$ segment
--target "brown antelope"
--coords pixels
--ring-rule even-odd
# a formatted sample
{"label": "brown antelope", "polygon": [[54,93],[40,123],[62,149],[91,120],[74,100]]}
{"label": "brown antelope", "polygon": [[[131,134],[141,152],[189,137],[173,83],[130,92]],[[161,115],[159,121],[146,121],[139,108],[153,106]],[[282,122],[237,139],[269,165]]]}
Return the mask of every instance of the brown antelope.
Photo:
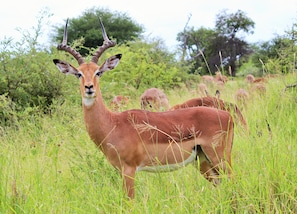
{"label": "brown antelope", "polygon": [[[245,79],[247,83],[266,83],[268,81],[267,77],[261,77],[255,78],[252,74],[248,74]],[[269,79],[269,76],[268,77]]]}
{"label": "brown antelope", "polygon": [[[240,121],[243,127],[247,130],[248,130],[247,124],[240,110],[236,104],[230,103],[216,97],[206,96],[207,97],[195,98],[191,99],[181,104],[178,104],[170,108],[170,110],[174,110],[179,109],[193,107],[202,106],[215,108],[230,112],[234,112],[234,117]],[[217,92],[218,93],[219,93],[218,89]]]}
{"label": "brown antelope", "polygon": [[228,81],[228,77],[224,75],[221,75],[223,74],[219,71],[218,70],[215,74],[214,80],[217,82],[227,83],[226,82]]}
{"label": "brown antelope", "polygon": [[198,91],[201,96],[207,96],[208,94],[208,88],[206,84],[204,83],[199,83],[198,86]]}
{"label": "brown antelope", "polygon": [[116,95],[118,96],[114,96],[114,97],[110,103],[110,106],[113,111],[119,111],[121,107],[122,107],[128,104],[129,102],[129,98],[126,96],[120,95]]}
{"label": "brown antelope", "polygon": [[267,82],[267,78],[263,77],[258,77],[260,78],[254,78],[256,79],[252,82],[255,83],[266,83]]}
{"label": "brown antelope", "polygon": [[98,66],[97,63],[104,51],[116,45],[116,43],[108,38],[101,20],[100,20],[104,41],[103,45],[99,47],[90,62],[85,62],[85,59],[75,50],[71,47],[67,45],[67,22],[65,27],[63,41],[57,48],[71,54],[78,62],[79,66],[76,68],[67,62],[57,59],[53,60],[58,69],[63,73],[75,75],[80,80],[80,90],[82,98],[82,105],[86,129],[91,139],[106,157],[113,167],[119,170],[123,178],[123,186],[130,198],[134,198],[134,182],[136,171],[147,171],[154,172],[175,170],[199,159],[200,171],[207,179],[215,184],[219,183],[222,171],[231,177],[231,154],[233,139],[234,127],[231,115],[227,112],[212,108],[201,107],[184,109],[174,111],[160,112],[152,112],[144,110],[129,110],[121,112],[112,112],[105,105],[102,96],[99,83],[99,78],[103,73],[116,67],[121,59],[121,54],[114,55],[107,59],[102,65]]}
{"label": "brown antelope", "polygon": [[237,104],[242,108],[247,107],[247,103],[250,95],[249,94],[247,91],[241,88],[237,90],[235,94],[235,99]]}
{"label": "brown antelope", "polygon": [[258,82],[260,83],[254,83],[251,89],[252,93],[254,92],[261,96],[261,95],[265,95],[266,91],[266,87],[264,83]]}
{"label": "brown antelope", "polygon": [[141,109],[145,110],[158,111],[165,111],[169,109],[170,107],[169,103],[168,98],[164,92],[160,89],[156,88],[150,88],[146,90],[143,93],[140,98],[141,105]]}
{"label": "brown antelope", "polygon": [[245,80],[246,82],[250,84],[254,82],[255,81],[255,77],[251,74],[247,74]]}
{"label": "brown antelope", "polygon": [[212,84],[214,81],[214,77],[210,75],[204,75],[201,77],[203,82],[207,84]]}

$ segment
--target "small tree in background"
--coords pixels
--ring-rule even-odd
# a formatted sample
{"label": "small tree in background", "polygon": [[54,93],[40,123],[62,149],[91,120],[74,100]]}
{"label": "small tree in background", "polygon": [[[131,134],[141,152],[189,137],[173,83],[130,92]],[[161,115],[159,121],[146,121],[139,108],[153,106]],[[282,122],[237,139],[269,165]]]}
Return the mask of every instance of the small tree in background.
{"label": "small tree in background", "polygon": [[260,75],[263,75],[263,72],[272,73],[286,73],[295,71],[297,67],[296,60],[296,39],[294,36],[294,31],[288,32],[282,36],[278,35],[270,41],[263,42],[259,44],[255,50],[253,55],[252,60],[255,65],[260,68]]}
{"label": "small tree in background", "polygon": [[205,73],[205,71],[209,72],[208,68],[208,64],[205,63],[205,58],[204,60],[203,55],[208,56],[212,53],[212,42],[215,41],[215,40],[218,35],[214,30],[202,27],[196,30],[192,27],[190,28],[186,28],[186,30],[182,32],[178,33],[177,38],[178,41],[181,42],[181,46],[183,47],[183,53],[184,53],[181,59],[184,63],[185,64],[189,65],[193,68],[190,71],[190,73],[198,73],[202,74],[202,69]]}
{"label": "small tree in background", "polygon": [[255,23],[249,18],[246,15],[243,11],[239,10],[235,13],[227,14],[226,9],[217,15],[215,28],[221,37],[225,38],[225,42],[222,46],[222,61],[226,61],[226,66],[230,66],[232,74],[230,75],[235,76],[236,68],[241,65],[240,59],[249,54],[250,52],[247,42],[243,38],[244,34],[252,34]]}
{"label": "small tree in background", "polygon": [[215,29],[198,28],[200,29],[194,31],[194,28],[187,28],[178,34],[177,40],[181,42],[181,47],[187,50],[183,60],[193,64],[191,71],[193,73],[198,72],[202,74],[209,73],[209,72],[213,73],[221,68],[226,70],[230,67],[234,77],[237,67],[241,65],[241,60],[251,52],[247,43],[243,38],[244,33],[253,33],[254,23],[251,19],[247,17],[245,13],[239,10],[235,13],[227,14],[225,10],[217,15]]}
{"label": "small tree in background", "polygon": [[[68,43],[72,43],[76,40],[83,38],[84,42],[84,46],[88,48],[96,48],[103,43],[103,39],[99,22],[98,17],[100,17],[104,24],[106,31],[111,39],[115,39],[118,44],[122,44],[128,41],[132,41],[140,37],[141,33],[143,32],[143,28],[124,13],[116,12],[111,12],[106,9],[97,8],[93,8],[85,11],[81,16],[77,18],[73,18],[69,19],[68,30]],[[63,26],[56,27],[57,34],[53,36],[53,40],[60,44],[62,40],[64,28],[64,24]],[[79,52],[84,56],[89,55],[88,50],[84,49],[79,50]]]}

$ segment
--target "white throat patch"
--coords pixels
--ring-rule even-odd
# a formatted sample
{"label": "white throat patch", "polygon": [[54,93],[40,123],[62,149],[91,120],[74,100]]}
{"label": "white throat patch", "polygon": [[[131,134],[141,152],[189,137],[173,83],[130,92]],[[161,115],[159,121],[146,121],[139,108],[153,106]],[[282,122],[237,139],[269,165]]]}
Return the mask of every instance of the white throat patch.
{"label": "white throat patch", "polygon": [[82,100],[84,105],[87,107],[88,107],[92,106],[95,100],[95,98],[83,98]]}

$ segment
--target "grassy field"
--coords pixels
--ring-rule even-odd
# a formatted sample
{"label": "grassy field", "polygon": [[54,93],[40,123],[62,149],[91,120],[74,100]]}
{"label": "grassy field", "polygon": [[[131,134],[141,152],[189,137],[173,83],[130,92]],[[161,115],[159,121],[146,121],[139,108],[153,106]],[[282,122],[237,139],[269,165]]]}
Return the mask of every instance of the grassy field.
{"label": "grassy field", "polygon": [[[0,129],[0,213],[136,213],[290,213],[297,213],[297,89],[292,88],[284,91],[285,85],[296,83],[297,78],[294,74],[286,77],[280,76],[269,80],[266,84],[266,94],[262,96],[256,93],[251,94],[250,100],[243,113],[248,123],[249,129],[249,134],[238,124],[235,130],[233,153],[233,180],[225,180],[220,186],[215,188],[202,177],[193,165],[170,173],[154,173],[139,172],[136,177],[136,200],[130,201],[125,198],[121,187],[122,183],[119,174],[107,161],[102,154],[93,144],[86,133],[83,121],[81,106],[70,101],[74,99],[80,100],[79,93],[75,89],[62,105],[56,105],[51,116],[46,115],[41,117],[28,116],[15,128]],[[199,95],[196,89],[181,89],[167,92],[172,106],[173,105]],[[227,101],[234,102],[234,91],[241,87],[248,89],[244,81],[241,79],[228,82],[221,92],[221,98]],[[139,108],[139,97],[135,96],[127,108]],[[209,92],[214,93],[215,88],[211,88]]]}

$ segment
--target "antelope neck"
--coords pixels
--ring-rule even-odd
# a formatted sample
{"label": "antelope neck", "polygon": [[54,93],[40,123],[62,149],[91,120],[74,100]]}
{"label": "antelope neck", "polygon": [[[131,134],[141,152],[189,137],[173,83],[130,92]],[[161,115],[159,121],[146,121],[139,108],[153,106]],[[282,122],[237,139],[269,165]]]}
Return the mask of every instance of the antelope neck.
{"label": "antelope neck", "polygon": [[86,106],[84,103],[83,106],[84,118],[87,131],[88,131],[89,135],[94,142],[97,146],[101,147],[104,142],[104,140],[112,131],[114,127],[114,123],[112,121],[112,112],[108,110],[104,104],[100,90],[98,90],[98,94],[94,102],[91,106]]}

